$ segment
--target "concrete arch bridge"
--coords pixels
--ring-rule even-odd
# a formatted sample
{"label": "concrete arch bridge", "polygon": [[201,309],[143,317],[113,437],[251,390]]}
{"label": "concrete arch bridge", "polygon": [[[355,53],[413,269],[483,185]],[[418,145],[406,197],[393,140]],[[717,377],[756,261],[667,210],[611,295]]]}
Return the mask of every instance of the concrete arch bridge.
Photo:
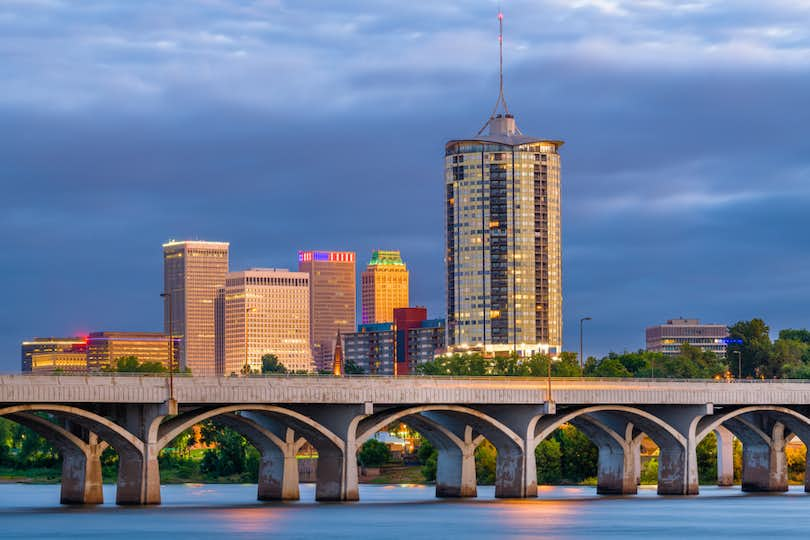
{"label": "concrete arch bridge", "polygon": [[551,396],[545,379],[418,377],[263,377],[250,378],[186,377],[175,379],[172,400],[167,379],[153,376],[12,376],[0,376],[0,415],[35,430],[57,447],[63,456],[61,502],[68,504],[102,503],[100,453],[110,445],[120,454],[116,499],[118,504],[159,504],[160,498],[158,453],[178,435],[196,423],[209,419],[237,430],[260,451],[258,498],[267,501],[299,498],[296,453],[307,440],[318,450],[316,500],[347,501],[358,500],[357,450],[378,430],[398,420],[415,428],[438,449],[436,495],[442,497],[476,496],[474,449],[485,437],[497,448],[496,497],[524,498],[537,496],[535,447],[560,426],[570,422],[598,446],[598,493],[635,494],[640,467],[638,450],[644,433],[660,447],[658,493],[668,495],[688,495],[698,493],[696,445],[712,431],[718,435],[718,482],[732,483],[732,435],[743,443],[742,490],[772,492],[787,491],[786,440],[794,435],[806,443],[810,442],[810,384],[799,382],[748,382],[556,379],[551,382]]}

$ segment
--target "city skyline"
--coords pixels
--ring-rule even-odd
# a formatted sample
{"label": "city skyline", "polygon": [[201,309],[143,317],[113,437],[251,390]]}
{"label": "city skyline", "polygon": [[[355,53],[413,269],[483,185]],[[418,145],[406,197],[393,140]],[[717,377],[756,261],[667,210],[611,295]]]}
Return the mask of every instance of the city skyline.
{"label": "city skyline", "polygon": [[[17,47],[31,40],[30,53],[7,55],[13,67],[0,108],[4,186],[9,187],[2,209],[2,275],[13,284],[0,324],[0,371],[16,371],[19,341],[38,335],[77,335],[101,328],[158,330],[161,322],[161,272],[154,264],[155,246],[171,237],[224,239],[233,242],[232,268],[293,266],[289,254],[306,245],[364,252],[388,245],[406,252],[412,275],[412,304],[443,313],[442,183],[437,151],[446,139],[474,134],[497,79],[495,3],[478,6],[381,6],[373,9],[321,8],[321,14],[298,9],[195,14],[173,6],[157,27],[143,33],[141,17],[109,25],[89,8],[64,16],[59,7],[28,6],[30,26],[14,29]],[[525,127],[566,140],[563,204],[564,345],[576,350],[578,317],[593,316],[586,327],[585,354],[643,348],[645,325],[679,316],[729,323],[760,316],[775,329],[808,326],[807,240],[807,111],[803,105],[810,81],[801,68],[808,58],[807,11],[785,3],[775,7],[694,5],[677,11],[678,28],[654,5],[584,2],[575,8],[554,3],[511,3],[507,12],[506,61],[510,105]],[[219,65],[233,60],[227,90],[181,69],[171,78],[163,67],[182,64],[190,50]],[[306,34],[292,43],[294,60],[312,65],[289,82],[265,78],[286,68],[277,45],[295,29]],[[278,33],[262,34],[248,23],[267,19],[277,24]],[[358,169],[351,155],[359,146],[367,150],[368,167]],[[319,160],[303,161],[302,139],[321,153]],[[76,75],[60,79],[67,72],[50,59],[59,57]],[[98,256],[90,267],[85,249],[91,242]],[[332,47],[341,53],[320,59],[317,53]],[[345,60],[367,54],[362,65]],[[547,15],[555,25],[537,24]],[[654,33],[661,49],[645,37]],[[319,23],[301,28],[302,19]]]}

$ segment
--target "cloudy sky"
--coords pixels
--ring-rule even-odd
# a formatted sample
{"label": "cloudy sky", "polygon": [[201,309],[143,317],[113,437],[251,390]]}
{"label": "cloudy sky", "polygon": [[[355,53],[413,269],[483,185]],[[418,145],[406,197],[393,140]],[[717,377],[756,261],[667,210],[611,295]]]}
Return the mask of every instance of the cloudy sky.
{"label": "cloudy sky", "polygon": [[[497,4],[492,1],[331,1],[65,2],[58,0],[7,0],[0,4],[0,277],[7,286],[0,311],[0,371],[19,370],[19,341],[32,336],[69,335],[95,330],[160,330],[161,243],[173,237],[231,241],[231,267],[294,267],[298,248],[355,250],[363,262],[374,248],[401,249],[411,269],[412,302],[443,316],[443,143],[478,131],[497,97]],[[643,347],[643,327],[681,315],[722,323],[760,316],[774,329],[810,326],[810,1],[504,0],[507,99],[524,133],[563,140],[564,313],[566,349],[578,348],[577,318],[592,315],[586,335],[586,354]]]}

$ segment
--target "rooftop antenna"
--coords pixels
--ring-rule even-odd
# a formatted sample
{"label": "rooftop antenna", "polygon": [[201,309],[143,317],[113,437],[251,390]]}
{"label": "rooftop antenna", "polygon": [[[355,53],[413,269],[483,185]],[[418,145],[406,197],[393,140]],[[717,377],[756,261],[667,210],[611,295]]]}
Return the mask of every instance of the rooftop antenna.
{"label": "rooftop antenna", "polygon": [[[503,14],[501,8],[500,0],[498,6],[499,36],[499,94],[493,111],[490,117],[476,135],[480,135],[496,115],[499,107],[501,104],[505,115],[511,116],[508,106],[505,99],[504,90],[503,63]],[[519,133],[521,132],[515,128]]]}

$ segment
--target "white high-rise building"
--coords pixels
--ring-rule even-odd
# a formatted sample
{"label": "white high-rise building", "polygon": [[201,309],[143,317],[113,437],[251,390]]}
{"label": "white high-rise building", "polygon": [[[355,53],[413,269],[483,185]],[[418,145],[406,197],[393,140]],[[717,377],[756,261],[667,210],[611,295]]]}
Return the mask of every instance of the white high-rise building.
{"label": "white high-rise building", "polygon": [[314,366],[310,343],[310,307],[309,274],[302,272],[294,272],[284,269],[251,269],[239,272],[232,272],[227,275],[224,287],[220,289],[217,301],[217,370],[220,375],[242,374],[246,365],[254,372],[261,372],[261,357],[268,353],[276,355],[281,363],[290,371],[312,371]]}
{"label": "white high-rise building", "polygon": [[562,345],[562,300],[560,192],[561,166],[558,151],[563,141],[526,136],[518,128],[504,98],[501,62],[500,93],[492,115],[476,135],[447,142],[445,152],[447,301],[448,346],[451,351],[478,350],[486,353],[513,352],[523,355],[560,352]]}

